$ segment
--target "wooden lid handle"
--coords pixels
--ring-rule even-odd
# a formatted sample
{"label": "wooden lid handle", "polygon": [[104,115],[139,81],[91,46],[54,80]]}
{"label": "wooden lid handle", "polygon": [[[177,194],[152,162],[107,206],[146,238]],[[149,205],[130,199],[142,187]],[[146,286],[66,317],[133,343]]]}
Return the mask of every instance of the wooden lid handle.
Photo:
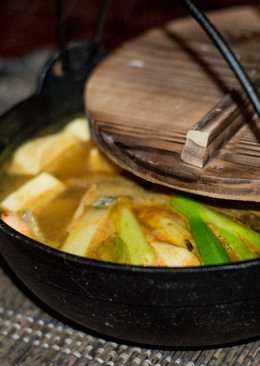
{"label": "wooden lid handle", "polygon": [[181,159],[186,163],[201,168],[205,166],[209,159],[216,155],[221,146],[230,140],[239,129],[245,121],[245,113],[248,119],[253,115],[253,111],[248,102],[234,92],[226,95],[221,101],[187,132],[185,144],[181,154]]}

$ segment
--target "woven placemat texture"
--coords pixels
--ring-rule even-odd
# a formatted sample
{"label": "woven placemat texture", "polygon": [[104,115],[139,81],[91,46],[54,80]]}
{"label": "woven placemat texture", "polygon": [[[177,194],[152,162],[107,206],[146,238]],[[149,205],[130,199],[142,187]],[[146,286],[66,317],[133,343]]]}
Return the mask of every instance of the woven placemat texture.
{"label": "woven placemat texture", "polygon": [[[4,270],[0,270],[0,366],[11,366],[15,365],[24,366],[113,366],[234,366],[260,366],[260,341],[237,346],[210,350],[185,351],[166,351],[136,347],[132,347],[98,338],[72,328],[49,315],[30,300]],[[35,82],[41,66],[48,55],[49,51],[42,51],[19,60],[0,60],[0,113],[27,96],[34,90]]]}

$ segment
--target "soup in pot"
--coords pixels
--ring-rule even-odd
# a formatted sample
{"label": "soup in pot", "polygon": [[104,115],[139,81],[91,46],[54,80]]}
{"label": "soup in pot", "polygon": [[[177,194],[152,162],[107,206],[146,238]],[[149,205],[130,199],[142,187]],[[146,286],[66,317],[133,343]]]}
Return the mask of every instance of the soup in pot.
{"label": "soup in pot", "polygon": [[71,254],[98,260],[130,265],[184,267],[221,264],[258,258],[260,253],[260,210],[244,210],[205,204],[186,195],[178,194],[143,181],[121,170],[103,155],[91,139],[87,122],[82,116],[71,121],[58,131],[40,135],[25,142],[15,150],[2,168],[2,177],[0,185],[1,217],[4,222],[22,234],[51,247]]}

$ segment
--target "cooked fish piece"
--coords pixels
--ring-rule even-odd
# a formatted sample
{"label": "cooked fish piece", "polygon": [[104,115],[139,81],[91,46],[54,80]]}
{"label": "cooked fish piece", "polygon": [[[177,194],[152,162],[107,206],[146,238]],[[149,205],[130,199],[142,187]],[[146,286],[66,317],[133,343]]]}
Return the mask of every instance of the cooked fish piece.
{"label": "cooked fish piece", "polygon": [[154,236],[160,241],[171,243],[178,246],[187,247],[187,242],[192,243],[192,236],[188,226],[186,222],[177,214],[171,212],[164,207],[148,207],[148,208],[141,210],[139,214],[141,220],[151,231]]}
{"label": "cooked fish piece", "polygon": [[21,233],[26,236],[31,237],[33,236],[33,234],[28,224],[23,219],[20,215],[16,213],[6,212],[7,213],[2,213],[1,218],[4,222],[15,230]]}
{"label": "cooked fish piece", "polygon": [[200,262],[197,256],[196,256],[188,250],[184,248],[169,244],[160,242],[153,242],[151,244],[155,251],[158,259],[159,266],[176,267],[182,267],[199,266]]}

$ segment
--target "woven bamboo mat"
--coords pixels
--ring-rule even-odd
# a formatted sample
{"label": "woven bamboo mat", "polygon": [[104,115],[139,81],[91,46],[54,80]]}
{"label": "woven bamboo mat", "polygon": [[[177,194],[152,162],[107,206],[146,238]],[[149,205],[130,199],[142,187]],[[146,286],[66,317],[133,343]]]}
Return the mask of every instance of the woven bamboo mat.
{"label": "woven bamboo mat", "polygon": [[[18,285],[13,282],[3,269],[0,269],[0,366],[83,366],[180,366],[260,366],[260,341],[250,343],[237,346],[217,349],[190,351],[166,351],[129,346],[108,341],[93,336],[73,328],[52,317],[39,307],[25,295]],[[40,67],[48,55],[48,51],[43,51],[19,60],[0,60],[0,113],[27,96],[32,93]]]}

